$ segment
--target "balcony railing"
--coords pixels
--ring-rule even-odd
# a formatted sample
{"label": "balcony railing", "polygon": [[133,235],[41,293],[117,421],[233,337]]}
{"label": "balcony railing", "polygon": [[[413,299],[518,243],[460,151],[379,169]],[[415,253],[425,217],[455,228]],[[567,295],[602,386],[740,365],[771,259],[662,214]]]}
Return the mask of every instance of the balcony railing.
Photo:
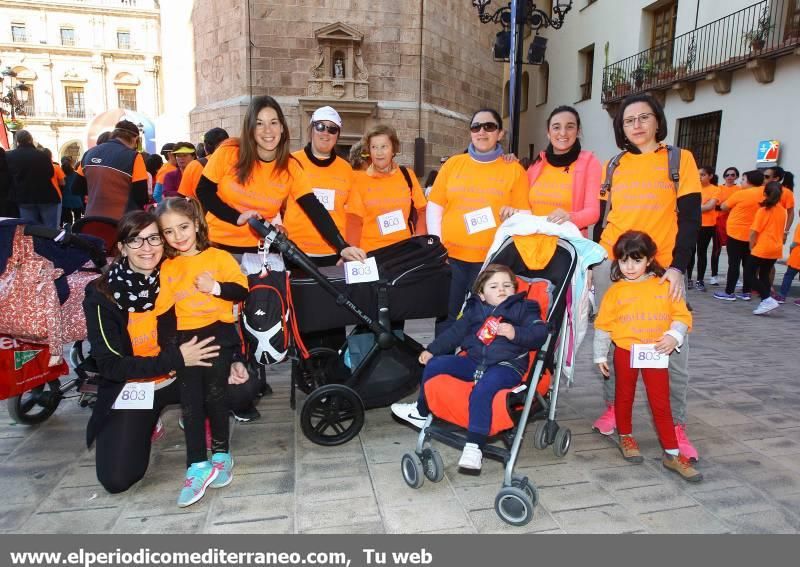
{"label": "balcony railing", "polygon": [[649,49],[611,64],[604,68],[602,103],[613,103],[630,94],[650,90],[666,89],[676,82],[701,80],[710,72],[732,70],[744,66],[749,60],[757,58],[773,58],[792,52],[800,43],[800,18],[791,12],[794,7],[794,0],[763,0],[752,5]]}
{"label": "balcony railing", "polygon": [[84,119],[86,116],[85,108],[81,107],[67,107],[66,112],[66,117],[76,119]]}

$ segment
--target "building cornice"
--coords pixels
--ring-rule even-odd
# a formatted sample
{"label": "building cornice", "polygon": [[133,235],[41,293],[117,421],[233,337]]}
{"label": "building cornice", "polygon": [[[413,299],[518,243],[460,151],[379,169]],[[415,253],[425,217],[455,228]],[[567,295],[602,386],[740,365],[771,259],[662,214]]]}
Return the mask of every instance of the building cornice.
{"label": "building cornice", "polygon": [[0,52],[15,52],[29,54],[41,54],[85,57],[90,58],[96,56],[106,57],[109,56],[118,59],[145,59],[159,56],[158,52],[144,52],[137,50],[126,50],[54,45],[37,43],[7,42],[0,42]]}
{"label": "building cornice", "polygon": [[58,2],[39,2],[27,0],[0,0],[0,8],[11,8],[21,10],[26,9],[30,9],[100,15],[106,15],[128,17],[138,17],[148,19],[158,20],[160,16],[160,11],[156,9],[139,8],[131,6],[121,7],[114,7],[110,5],[94,5],[66,4]]}

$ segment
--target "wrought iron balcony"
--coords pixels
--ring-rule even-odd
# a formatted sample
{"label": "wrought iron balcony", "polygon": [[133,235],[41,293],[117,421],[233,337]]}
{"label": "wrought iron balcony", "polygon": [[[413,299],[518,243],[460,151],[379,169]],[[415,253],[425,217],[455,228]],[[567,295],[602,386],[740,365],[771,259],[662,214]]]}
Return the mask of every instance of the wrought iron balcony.
{"label": "wrought iron balcony", "polygon": [[763,0],[752,5],[644,51],[611,64],[603,70],[602,100],[604,104],[617,102],[627,95],[638,92],[671,89],[675,84],[705,79],[711,73],[722,73],[746,66],[751,61],[773,59],[792,52],[800,46],[800,16],[794,10],[795,1],[791,0]]}

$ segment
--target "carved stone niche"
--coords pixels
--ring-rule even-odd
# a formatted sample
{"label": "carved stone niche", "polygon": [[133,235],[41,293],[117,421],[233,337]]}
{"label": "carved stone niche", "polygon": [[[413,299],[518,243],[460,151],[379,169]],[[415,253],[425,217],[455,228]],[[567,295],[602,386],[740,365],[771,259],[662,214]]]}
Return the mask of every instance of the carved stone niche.
{"label": "carved stone niche", "polygon": [[361,46],[363,39],[363,33],[345,23],[337,22],[315,30],[314,34],[317,45],[317,52],[311,68],[308,86],[308,95],[312,97],[352,100],[365,100],[369,99],[368,86],[369,75],[363,60]]}

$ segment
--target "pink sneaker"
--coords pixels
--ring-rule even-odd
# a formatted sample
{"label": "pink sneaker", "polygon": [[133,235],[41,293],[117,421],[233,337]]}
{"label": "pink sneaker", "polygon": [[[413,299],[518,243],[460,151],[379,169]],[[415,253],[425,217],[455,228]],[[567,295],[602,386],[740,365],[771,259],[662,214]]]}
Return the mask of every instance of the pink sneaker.
{"label": "pink sneaker", "polygon": [[164,437],[166,433],[162,420],[158,418],[157,422],[152,432],[151,437],[151,443],[155,443]]}
{"label": "pink sneaker", "polygon": [[679,424],[675,426],[675,432],[678,444],[678,447],[681,455],[686,457],[690,462],[698,462],[699,458],[697,451],[688,438],[685,431],[685,425]]}
{"label": "pink sneaker", "polygon": [[603,435],[609,436],[613,434],[616,429],[616,418],[614,404],[608,405],[607,410],[593,423],[593,430],[597,431]]}

